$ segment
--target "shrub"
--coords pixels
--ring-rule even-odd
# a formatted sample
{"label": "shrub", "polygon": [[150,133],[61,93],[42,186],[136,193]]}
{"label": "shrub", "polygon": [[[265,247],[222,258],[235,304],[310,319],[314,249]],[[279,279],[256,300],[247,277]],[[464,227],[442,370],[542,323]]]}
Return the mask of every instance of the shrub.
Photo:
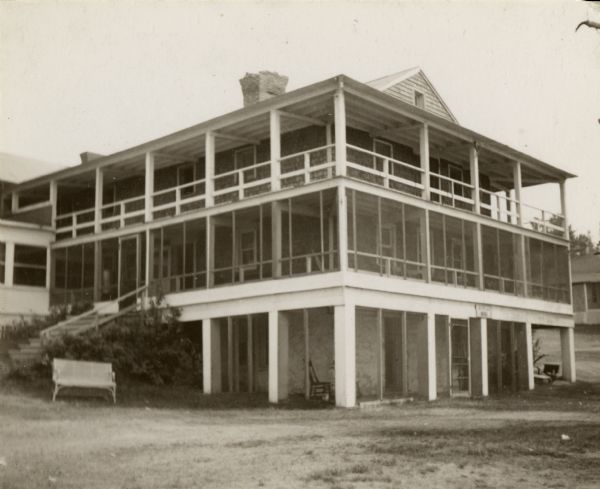
{"label": "shrub", "polygon": [[15,342],[22,341],[38,336],[40,331],[56,324],[66,318],[67,310],[66,306],[52,307],[48,316],[35,316],[27,319],[23,317],[19,320],[12,323],[4,327],[2,331],[2,339]]}
{"label": "shrub", "polygon": [[127,316],[98,330],[91,330],[79,335],[66,335],[51,341],[44,347],[45,357],[49,365],[54,357],[82,360],[111,362],[119,379],[129,379],[157,385],[168,384],[181,384],[194,385],[201,382],[201,361],[200,350],[187,334],[179,319],[180,313],[179,309],[163,306],[161,300],[152,303],[147,311]]}

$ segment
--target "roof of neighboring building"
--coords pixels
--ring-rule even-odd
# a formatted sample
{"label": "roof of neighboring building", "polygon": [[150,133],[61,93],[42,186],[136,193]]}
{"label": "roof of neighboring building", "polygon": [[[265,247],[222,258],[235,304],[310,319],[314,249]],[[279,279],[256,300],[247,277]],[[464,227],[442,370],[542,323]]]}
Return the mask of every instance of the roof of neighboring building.
{"label": "roof of neighboring building", "polygon": [[16,184],[51,173],[64,169],[67,165],[61,165],[23,156],[8,153],[4,152],[0,152],[0,181]]}
{"label": "roof of neighboring building", "polygon": [[573,257],[571,258],[572,278],[572,283],[593,282],[600,282],[600,254],[588,254]]}

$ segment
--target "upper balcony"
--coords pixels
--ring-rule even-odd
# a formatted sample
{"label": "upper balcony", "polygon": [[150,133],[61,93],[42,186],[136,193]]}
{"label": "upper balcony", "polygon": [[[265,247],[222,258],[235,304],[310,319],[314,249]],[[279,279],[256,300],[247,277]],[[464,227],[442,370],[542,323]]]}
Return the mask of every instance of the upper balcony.
{"label": "upper balcony", "polygon": [[[59,240],[124,228],[227,204],[343,176],[376,187],[553,236],[566,237],[564,181],[569,174],[475,133],[345,77],[339,77],[254,105],[189,129],[114,155],[98,158],[44,179],[20,186],[7,198],[3,199],[4,214],[15,218],[42,219],[54,225]],[[537,208],[525,200],[530,187],[556,183],[560,193],[552,210]]]}

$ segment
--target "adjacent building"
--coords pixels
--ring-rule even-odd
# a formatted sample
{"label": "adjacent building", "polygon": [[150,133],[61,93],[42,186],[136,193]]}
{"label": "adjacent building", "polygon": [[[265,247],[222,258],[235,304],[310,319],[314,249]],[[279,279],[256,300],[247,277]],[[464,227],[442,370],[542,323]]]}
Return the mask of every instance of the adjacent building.
{"label": "adjacent building", "polygon": [[[351,407],[363,401],[419,395],[431,400],[443,395],[476,396],[533,386],[532,327],[558,327],[562,340],[563,371],[567,380],[575,380],[572,309],[564,182],[573,175],[460,125],[423,72],[416,67],[366,84],[341,75],[286,93],[287,78],[272,72],[248,73],[242,80],[244,108],[112,155],[82,154],[82,164],[19,184],[2,196],[3,219],[29,220],[52,229],[54,236],[46,278],[52,304],[87,301],[126,309],[132,299],[164,295],[169,304],[182,308],[182,319],[202,330],[204,392],[266,392],[273,403],[295,394],[310,395],[311,365],[321,381],[332,383],[337,406]],[[554,213],[529,206],[522,196],[524,187],[554,183],[562,212]]]}
{"label": "adjacent building", "polygon": [[574,320],[576,325],[597,325],[600,329],[600,253],[576,256],[572,258],[573,310],[574,308]]}

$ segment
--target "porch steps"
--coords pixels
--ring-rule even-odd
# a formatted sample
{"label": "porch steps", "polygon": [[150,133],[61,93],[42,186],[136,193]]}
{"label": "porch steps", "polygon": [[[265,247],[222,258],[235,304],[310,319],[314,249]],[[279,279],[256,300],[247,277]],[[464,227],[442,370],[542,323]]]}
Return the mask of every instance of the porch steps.
{"label": "porch steps", "polygon": [[381,399],[372,400],[358,401],[358,407],[361,409],[372,409],[384,406],[391,406],[402,405],[414,401],[414,398],[410,397],[405,398],[386,399],[380,400]]}
{"label": "porch steps", "polygon": [[[75,335],[93,328],[98,324],[104,324],[113,316],[109,314],[91,314],[77,319],[71,318],[63,321],[54,326],[47,334],[47,338],[55,338],[67,334],[71,334]],[[8,355],[13,364],[22,364],[35,362],[40,359],[42,352],[42,338],[39,336],[28,339],[30,340],[20,343],[17,348],[8,350]]]}

